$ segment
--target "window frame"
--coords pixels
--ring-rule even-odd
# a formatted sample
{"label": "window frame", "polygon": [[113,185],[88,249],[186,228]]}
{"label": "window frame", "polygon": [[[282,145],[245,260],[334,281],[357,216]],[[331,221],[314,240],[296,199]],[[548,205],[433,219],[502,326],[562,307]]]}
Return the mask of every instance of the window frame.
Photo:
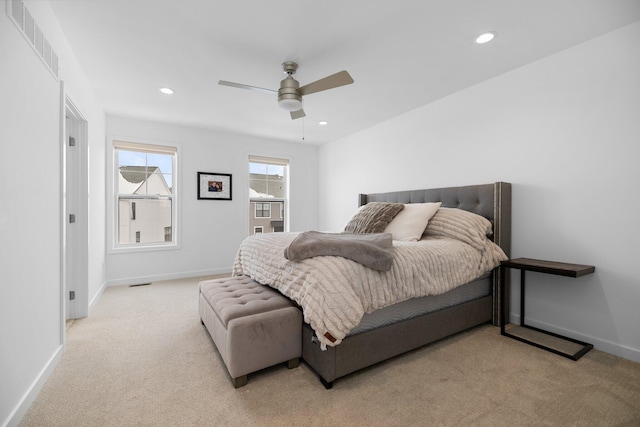
{"label": "window frame", "polygon": [[[271,197],[267,198],[253,197],[249,197],[249,205],[256,202],[256,206],[252,211],[248,209],[250,215],[252,214],[253,218],[249,217],[250,233],[253,227],[251,221],[258,219],[274,219],[278,214],[273,208],[272,203],[276,202],[280,203],[279,216],[283,223],[283,232],[288,232],[290,224],[290,177],[291,159],[284,157],[270,157],[258,155],[248,155],[249,181],[251,181],[251,163],[279,166],[284,168],[283,182],[284,186],[284,194],[280,197]],[[270,203],[270,217],[256,217],[257,207],[257,203]],[[248,187],[251,188],[251,182]]]}
{"label": "window frame", "polygon": [[[271,206],[271,202],[260,201],[256,201],[255,203],[255,207],[254,218],[257,219],[271,219],[272,217],[271,213],[272,211]],[[268,206],[268,216],[258,216],[259,211],[264,213],[266,209],[258,209],[258,205],[264,206],[264,205]]]}
{"label": "window frame", "polygon": [[[180,217],[179,176],[179,146],[175,144],[158,143],[153,141],[143,141],[127,138],[114,138],[108,148],[111,166],[108,170],[109,178],[108,182],[107,195],[110,205],[108,209],[108,224],[111,229],[108,233],[108,253],[142,252],[164,250],[174,250],[180,248],[180,230],[179,221]],[[119,244],[119,202],[122,196],[118,192],[119,169],[118,158],[118,150],[135,151],[150,154],[157,154],[172,155],[171,195],[151,195],[147,196],[137,195],[128,198],[145,200],[156,199],[171,199],[171,234],[172,242],[161,241],[149,243],[133,243]]]}

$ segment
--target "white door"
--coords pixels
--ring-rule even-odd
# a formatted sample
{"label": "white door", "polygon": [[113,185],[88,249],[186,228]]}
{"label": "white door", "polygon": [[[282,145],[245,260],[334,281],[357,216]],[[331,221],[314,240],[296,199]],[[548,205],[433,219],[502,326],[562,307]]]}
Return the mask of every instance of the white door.
{"label": "white door", "polygon": [[73,319],[88,316],[88,190],[87,123],[71,101],[67,99],[66,106],[65,133],[65,182],[64,201],[65,211],[64,242],[65,246],[64,253],[64,293],[63,297],[66,302],[66,319]]}

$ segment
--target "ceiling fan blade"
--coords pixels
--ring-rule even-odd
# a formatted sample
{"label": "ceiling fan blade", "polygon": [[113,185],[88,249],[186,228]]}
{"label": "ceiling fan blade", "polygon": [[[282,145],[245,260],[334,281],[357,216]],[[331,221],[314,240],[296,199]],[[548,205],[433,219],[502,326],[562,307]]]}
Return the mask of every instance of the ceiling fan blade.
{"label": "ceiling fan blade", "polygon": [[220,80],[219,83],[221,85],[251,90],[266,93],[273,94],[273,93],[277,94],[278,92],[277,90],[273,90],[269,89],[246,85],[237,83]]}
{"label": "ceiling fan blade", "polygon": [[290,112],[290,113],[292,120],[294,120],[300,118],[307,116],[306,115],[303,109],[301,109],[299,110]]}
{"label": "ceiling fan blade", "polygon": [[348,72],[344,70],[316,81],[305,85],[299,88],[299,91],[302,96],[330,89],[354,83],[353,79]]}

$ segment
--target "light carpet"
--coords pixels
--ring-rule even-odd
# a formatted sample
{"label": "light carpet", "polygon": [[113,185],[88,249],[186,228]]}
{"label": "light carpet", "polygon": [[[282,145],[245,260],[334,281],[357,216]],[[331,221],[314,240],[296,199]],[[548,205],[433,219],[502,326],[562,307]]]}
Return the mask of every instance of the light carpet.
{"label": "light carpet", "polygon": [[337,380],[332,390],[325,390],[311,369],[304,363],[290,371],[282,364],[250,375],[246,387],[234,389],[219,355],[205,328],[200,323],[197,306],[197,283],[207,277],[153,283],[147,286],[108,288],[86,318],[74,321],[67,330],[65,354],[21,422],[22,426],[321,426],[329,425],[374,426],[640,426],[640,364],[594,350],[576,362],[502,336],[496,326],[481,326]]}

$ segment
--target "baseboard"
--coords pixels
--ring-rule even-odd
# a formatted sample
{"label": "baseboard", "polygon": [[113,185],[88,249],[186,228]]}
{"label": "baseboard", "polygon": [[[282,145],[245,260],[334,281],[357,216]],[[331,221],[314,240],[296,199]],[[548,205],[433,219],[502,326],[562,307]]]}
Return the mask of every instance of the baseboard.
{"label": "baseboard", "polygon": [[144,276],[110,280],[105,283],[107,287],[113,286],[136,285],[148,283],[156,281],[171,280],[214,275],[223,274],[230,274],[232,270],[231,266],[226,268],[222,268],[205,270],[172,273]]}
{"label": "baseboard", "polygon": [[[606,340],[593,336],[579,333],[575,331],[563,328],[533,319],[527,318],[526,323],[531,326],[539,328],[544,330],[573,338],[588,343],[593,344],[595,349],[626,359],[636,362],[640,362],[640,349],[636,349],[617,343]],[[520,315],[511,313],[510,317],[513,324],[520,324]]]}
{"label": "baseboard", "polygon": [[106,281],[102,283],[102,284],[98,290],[89,303],[89,311],[95,304],[100,298],[107,286],[107,282]]}
{"label": "baseboard", "polygon": [[36,399],[42,388],[61,359],[64,352],[64,346],[60,345],[56,349],[51,357],[39,373],[33,382],[19,401],[14,409],[9,415],[7,419],[0,425],[3,427],[13,427],[18,425],[35,399]]}

